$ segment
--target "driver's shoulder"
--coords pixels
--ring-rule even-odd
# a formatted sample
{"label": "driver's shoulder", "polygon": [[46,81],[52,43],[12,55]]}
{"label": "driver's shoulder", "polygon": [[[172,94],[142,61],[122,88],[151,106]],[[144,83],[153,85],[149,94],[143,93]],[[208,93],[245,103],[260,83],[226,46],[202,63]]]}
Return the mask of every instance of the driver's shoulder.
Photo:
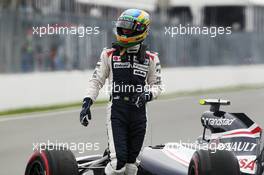
{"label": "driver's shoulder", "polygon": [[158,54],[159,56],[158,52],[153,51],[149,50],[146,51],[146,55],[152,62],[156,62],[159,61],[159,57]]}
{"label": "driver's shoulder", "polygon": [[116,49],[114,48],[113,48],[109,47],[111,48],[107,47],[103,49],[102,54],[104,54],[106,57],[111,58],[111,57]]}

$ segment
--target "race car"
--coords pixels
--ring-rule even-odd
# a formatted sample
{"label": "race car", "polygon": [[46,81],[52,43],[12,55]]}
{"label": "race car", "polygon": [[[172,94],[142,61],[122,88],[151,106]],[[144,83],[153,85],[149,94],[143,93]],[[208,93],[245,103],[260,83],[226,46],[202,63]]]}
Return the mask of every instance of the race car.
{"label": "race car", "polygon": [[[178,143],[172,142],[160,145],[144,147],[137,161],[138,167],[138,175],[262,175],[264,171],[264,149],[262,141],[262,129],[244,113],[232,113],[221,111],[219,106],[230,105],[230,101],[218,99],[200,99],[200,105],[210,105],[210,110],[203,113],[201,117],[201,123],[204,129],[202,135],[193,143]],[[72,152],[63,148],[59,148],[47,149],[40,151],[35,151],[28,162],[24,175],[83,175],[87,174],[104,175],[104,169],[110,158],[108,149],[101,155],[93,155],[75,158]]]}

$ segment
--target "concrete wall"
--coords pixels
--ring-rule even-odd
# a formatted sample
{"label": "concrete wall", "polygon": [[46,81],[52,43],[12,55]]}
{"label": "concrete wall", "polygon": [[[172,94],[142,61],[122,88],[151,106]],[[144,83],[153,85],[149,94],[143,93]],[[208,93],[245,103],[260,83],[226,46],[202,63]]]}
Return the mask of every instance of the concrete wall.
{"label": "concrete wall", "polygon": [[[88,80],[91,76],[92,71],[73,71],[71,72],[58,72],[42,73],[20,74],[0,75],[0,110],[16,108],[37,106],[81,101],[84,95]],[[228,66],[212,67],[168,68],[162,70],[163,80],[165,87],[164,93],[169,93],[182,91],[197,90],[219,87],[247,84],[253,84],[264,83],[264,65],[254,65],[250,66]],[[98,99],[107,99],[106,91],[102,90]]]}

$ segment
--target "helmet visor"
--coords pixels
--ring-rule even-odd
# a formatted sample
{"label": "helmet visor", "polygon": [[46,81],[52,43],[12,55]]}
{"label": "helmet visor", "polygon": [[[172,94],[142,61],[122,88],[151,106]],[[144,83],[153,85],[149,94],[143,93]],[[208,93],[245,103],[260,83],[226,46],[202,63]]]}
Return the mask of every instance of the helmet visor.
{"label": "helmet visor", "polygon": [[134,30],[134,22],[130,21],[122,20],[118,20],[116,23],[116,27],[122,28],[125,29]]}
{"label": "helmet visor", "polygon": [[146,26],[145,25],[138,22],[131,21],[125,20],[118,20],[116,23],[116,27],[126,29],[132,30],[140,32],[143,32],[146,28]]}

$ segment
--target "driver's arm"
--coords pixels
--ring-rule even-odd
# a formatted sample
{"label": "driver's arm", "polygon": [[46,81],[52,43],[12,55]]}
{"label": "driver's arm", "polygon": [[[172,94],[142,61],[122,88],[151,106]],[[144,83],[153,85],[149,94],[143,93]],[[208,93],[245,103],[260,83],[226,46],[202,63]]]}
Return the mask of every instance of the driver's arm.
{"label": "driver's arm", "polygon": [[87,92],[85,97],[88,97],[95,101],[99,93],[99,91],[103,86],[105,84],[105,80],[108,78],[110,70],[110,60],[108,56],[107,55],[107,49],[104,49],[101,54],[99,61],[98,61],[95,69],[91,79],[89,80]]}
{"label": "driver's arm", "polygon": [[161,93],[163,89],[162,85],[161,76],[161,67],[159,59],[157,54],[154,54],[150,53],[152,58],[151,60],[150,58],[150,67],[147,79],[147,82],[150,87],[150,90],[152,94],[154,100],[155,99],[161,94]]}

